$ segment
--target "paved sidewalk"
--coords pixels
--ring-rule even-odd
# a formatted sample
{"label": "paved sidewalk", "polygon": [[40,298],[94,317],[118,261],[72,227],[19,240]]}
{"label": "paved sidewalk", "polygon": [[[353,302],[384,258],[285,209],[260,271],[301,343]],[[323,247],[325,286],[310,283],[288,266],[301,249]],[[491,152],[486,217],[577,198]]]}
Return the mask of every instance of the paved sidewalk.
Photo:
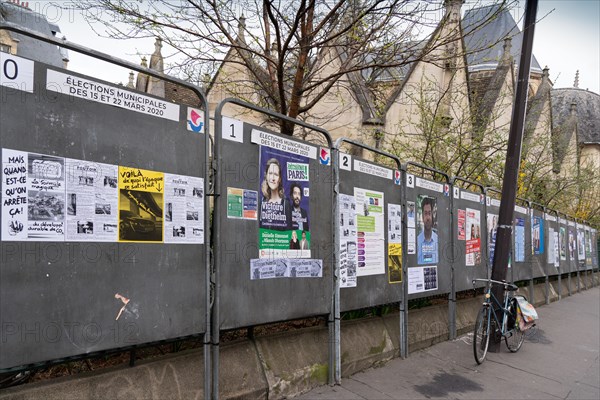
{"label": "paved sidewalk", "polygon": [[503,342],[500,353],[489,353],[484,363],[479,366],[474,361],[472,347],[472,334],[463,336],[456,340],[444,342],[424,350],[413,353],[406,360],[396,359],[379,368],[371,369],[342,380],[342,386],[325,386],[317,388],[296,399],[419,399],[428,398],[481,399],[600,399],[600,287],[595,287],[553,303],[537,308],[540,319],[535,330],[529,335],[519,352],[510,354]]}

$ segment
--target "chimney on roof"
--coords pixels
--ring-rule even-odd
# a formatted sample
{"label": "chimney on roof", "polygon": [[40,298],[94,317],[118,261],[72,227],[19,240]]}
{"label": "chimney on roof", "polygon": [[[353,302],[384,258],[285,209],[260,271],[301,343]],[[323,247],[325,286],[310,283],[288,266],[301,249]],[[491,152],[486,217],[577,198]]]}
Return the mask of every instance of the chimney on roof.
{"label": "chimney on roof", "polygon": [[463,3],[464,5],[465,0],[444,0],[444,4],[446,11],[446,16],[448,16],[448,22],[452,22],[456,23],[460,20],[461,16],[461,7]]}
{"label": "chimney on roof", "polygon": [[502,60],[506,62],[510,61],[511,56],[512,40],[509,36],[504,39],[503,49]]}
{"label": "chimney on roof", "polygon": [[242,14],[239,19],[238,28],[238,32],[237,39],[238,39],[243,42],[245,42],[245,41],[246,19],[245,18],[243,14]]}
{"label": "chimney on roof", "polygon": [[[136,85],[136,89],[143,92],[146,92],[148,83],[148,75],[145,74],[140,72],[137,77]],[[142,67],[147,68],[147,61],[146,57],[142,57],[141,64]]]}
{"label": "chimney on roof", "polygon": [[[161,52],[162,46],[162,39],[157,36],[155,43],[155,50],[151,57],[150,62],[149,68],[160,73],[164,73],[164,66],[163,57]],[[150,77],[148,83],[147,88],[147,92],[154,95],[161,97],[165,97],[165,82],[161,79]]]}
{"label": "chimney on roof", "polygon": [[134,80],[134,73],[132,70],[129,74],[129,80],[127,86],[129,88],[135,89]]}
{"label": "chimney on roof", "polygon": [[574,88],[579,88],[579,70],[577,70],[576,73],[574,83]]}
{"label": "chimney on roof", "polygon": [[548,83],[549,79],[549,70],[548,66],[545,66],[543,70],[542,76],[542,80],[541,84],[543,84]]}

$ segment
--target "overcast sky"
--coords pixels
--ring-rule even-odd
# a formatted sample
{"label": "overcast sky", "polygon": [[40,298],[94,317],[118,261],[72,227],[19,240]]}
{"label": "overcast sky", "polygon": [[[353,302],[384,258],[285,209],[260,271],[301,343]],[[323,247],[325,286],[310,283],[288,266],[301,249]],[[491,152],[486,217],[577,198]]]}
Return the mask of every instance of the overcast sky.
{"label": "overcast sky", "polygon": [[[542,67],[548,66],[550,70],[550,77],[556,88],[573,86],[576,71],[580,70],[579,87],[600,93],[600,0],[540,0],[534,40],[534,54]],[[50,20],[58,24],[62,32],[68,40],[137,63],[141,60],[139,54],[151,54],[154,48],[152,39],[134,40],[125,41],[101,38],[90,28],[80,15],[72,11],[63,11],[51,6],[48,1],[29,1],[30,8],[42,13]],[[115,67],[100,64],[76,53],[70,52],[70,69],[92,75],[111,82],[127,82],[128,71]],[[516,9],[513,15],[518,24],[522,24],[525,1],[520,0],[520,7]],[[462,11],[483,4],[481,0],[466,0]],[[493,0],[482,0],[488,5]]]}

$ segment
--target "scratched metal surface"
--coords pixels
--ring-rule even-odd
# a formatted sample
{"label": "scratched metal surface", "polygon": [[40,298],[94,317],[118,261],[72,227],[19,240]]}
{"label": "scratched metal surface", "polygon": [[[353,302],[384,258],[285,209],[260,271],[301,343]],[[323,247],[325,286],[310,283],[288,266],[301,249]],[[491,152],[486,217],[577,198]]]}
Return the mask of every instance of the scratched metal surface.
{"label": "scratched metal surface", "polygon": [[[1,242],[0,274],[0,322],[3,330],[0,345],[0,369],[59,358],[199,333],[205,331],[205,269],[203,245],[146,244],[136,243],[13,242]],[[204,175],[204,138],[185,129],[186,107],[180,107],[180,123],[46,91],[46,66],[35,63],[35,89],[33,94],[0,87],[0,147],[78,159],[200,177]],[[120,316],[116,318],[124,304],[116,293],[130,300]]]}

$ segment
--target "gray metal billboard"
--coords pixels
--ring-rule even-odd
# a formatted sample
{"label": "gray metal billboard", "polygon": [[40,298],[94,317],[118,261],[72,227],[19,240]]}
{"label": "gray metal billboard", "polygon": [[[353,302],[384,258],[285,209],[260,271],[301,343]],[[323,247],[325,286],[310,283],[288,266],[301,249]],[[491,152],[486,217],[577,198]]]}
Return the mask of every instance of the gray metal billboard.
{"label": "gray metal billboard", "polygon": [[512,267],[512,282],[528,280],[532,278],[531,253],[531,219],[527,202],[517,199],[515,210],[513,226]]}
{"label": "gray metal billboard", "polygon": [[[486,245],[486,261],[491,276],[496,240],[497,229],[499,218],[499,212],[501,200],[501,192],[493,188],[488,187],[485,192],[486,196],[485,202],[486,204],[486,217],[485,215],[486,223],[485,239]],[[511,280],[512,274],[512,267],[511,270],[507,271],[506,278]]]}
{"label": "gray metal billboard", "polygon": [[[473,289],[473,279],[483,279],[488,278],[488,269],[486,261],[486,222],[485,189],[482,185],[456,177],[453,180],[452,194],[453,213],[454,267],[454,283],[456,292]],[[474,287],[483,287],[484,283],[479,282]],[[466,186],[474,190],[462,189]]]}
{"label": "gray metal billboard", "polygon": [[560,237],[560,227],[558,215],[556,211],[546,208],[544,217],[546,222],[545,227],[546,256],[545,259],[544,266],[547,276],[555,276],[560,274],[560,249],[559,245]]}
{"label": "gray metal billboard", "polygon": [[566,215],[558,212],[558,219],[559,241],[559,262],[560,270],[559,270],[561,274],[566,274],[570,272],[571,268],[569,260],[569,250],[568,221]]}
{"label": "gray metal billboard", "polygon": [[[341,141],[369,150],[370,154],[384,156],[395,168],[356,157],[341,152],[339,156],[339,184],[340,262],[340,311],[345,311],[398,302],[403,300],[403,288],[402,213],[402,191],[400,171],[400,162],[396,157],[345,139]],[[391,254],[397,248],[399,255]]]}
{"label": "gray metal billboard", "polygon": [[[449,178],[446,174],[416,163],[408,162],[406,169],[405,179],[406,197],[406,236],[407,293],[409,299],[425,297],[442,294],[451,293],[452,289],[452,265],[453,259],[451,193]],[[429,174],[440,181],[424,178],[422,174]],[[420,174],[410,173],[417,170]]]}
{"label": "gray metal billboard", "polygon": [[[0,134],[3,162],[2,259],[0,273],[0,313],[3,332],[0,355],[0,369],[203,333],[207,331],[207,240],[206,223],[207,211],[206,147],[205,134],[189,130],[189,109],[169,101],[68,71],[2,53],[2,62],[14,79],[2,80]],[[194,122],[207,120],[205,112],[198,109]],[[25,204],[19,215],[12,214],[15,203]],[[22,200],[15,200],[8,192],[22,193]],[[169,214],[168,203],[179,215]],[[175,189],[182,197],[174,201]],[[77,46],[59,42],[69,49]],[[148,70],[148,75],[164,77]],[[133,70],[140,68],[122,62]],[[194,89],[202,101],[204,95]]]}
{"label": "gray metal billboard", "polygon": [[569,217],[567,220],[567,254],[568,272],[572,273],[577,272],[578,268],[577,238],[577,224],[574,219]]}
{"label": "gray metal billboard", "polygon": [[530,214],[531,212],[531,233],[530,231],[532,245],[531,252],[532,278],[546,277],[546,271],[545,267],[547,259],[546,252],[546,241],[545,237],[547,229],[546,228],[546,222],[544,218],[544,211],[543,206],[535,203],[531,203]]}
{"label": "gray metal billboard", "polygon": [[585,262],[586,270],[593,270],[593,249],[592,234],[592,230],[590,226],[586,224],[585,227],[585,258],[586,258]]}
{"label": "gray metal billboard", "polygon": [[[217,109],[215,155],[218,164],[216,186],[214,249],[216,272],[218,276],[218,318],[215,328],[228,329],[331,313],[333,301],[333,185],[331,160],[323,160],[321,150],[328,152],[329,147],[324,147],[222,115],[223,107],[231,103],[272,115],[267,111],[236,100],[230,99],[222,102]],[[306,250],[298,247],[305,236],[307,243]],[[271,167],[278,174],[271,183]],[[296,190],[300,199],[297,208],[294,199]],[[329,140],[327,133],[315,127],[314,131],[322,133]]]}
{"label": "gray metal billboard", "polygon": [[581,220],[577,220],[576,230],[577,242],[577,271],[586,271],[586,254],[585,231],[585,223]]}

